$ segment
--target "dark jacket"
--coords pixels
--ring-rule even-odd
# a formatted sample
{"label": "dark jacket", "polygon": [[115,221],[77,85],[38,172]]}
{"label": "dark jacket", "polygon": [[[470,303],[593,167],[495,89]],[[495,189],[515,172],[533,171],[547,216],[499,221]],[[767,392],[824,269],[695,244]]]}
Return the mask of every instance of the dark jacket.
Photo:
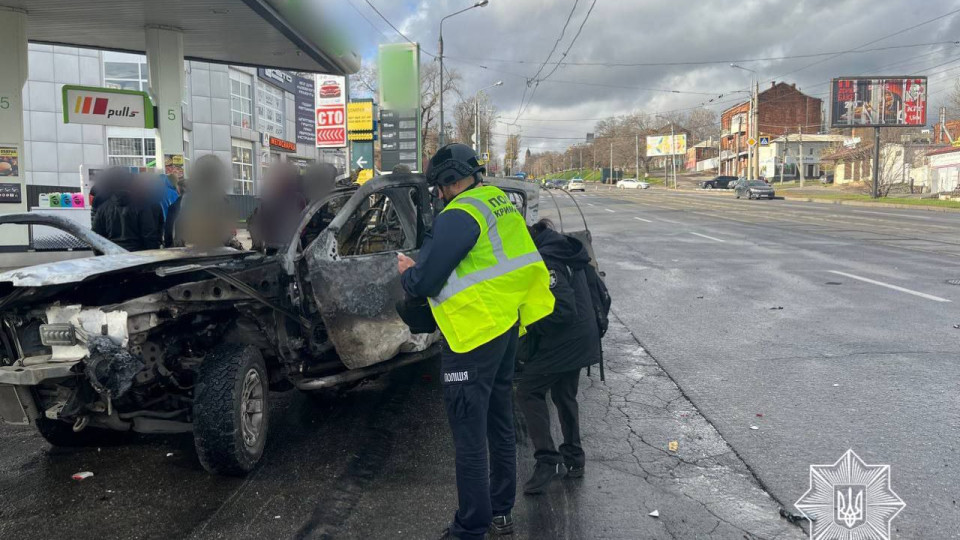
{"label": "dark jacket", "polygon": [[546,228],[534,238],[534,242],[550,273],[551,281],[550,287],[556,301],[553,313],[530,326],[525,340],[527,349],[524,370],[525,376],[541,374],[566,372],[599,363],[601,356],[599,331],[584,270],[591,260],[586,249],[580,241]]}
{"label": "dark jacket", "polygon": [[162,214],[159,204],[149,205],[139,204],[129,191],[115,191],[98,208],[93,218],[93,231],[130,251],[136,251],[160,248],[162,234]]}

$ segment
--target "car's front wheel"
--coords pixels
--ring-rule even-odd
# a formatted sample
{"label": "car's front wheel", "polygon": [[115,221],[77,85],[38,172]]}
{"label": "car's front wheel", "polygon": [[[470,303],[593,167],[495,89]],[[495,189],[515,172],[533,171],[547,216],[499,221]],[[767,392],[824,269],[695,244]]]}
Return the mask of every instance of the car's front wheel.
{"label": "car's front wheel", "polygon": [[712,184],[706,184],[705,186],[704,184],[704,189],[713,189],[713,188]]}
{"label": "car's front wheel", "polygon": [[260,351],[255,347],[236,344],[223,344],[206,356],[198,371],[193,408],[195,445],[201,463],[209,472],[228,475],[242,475],[251,471],[262,456],[267,436],[269,420],[268,399],[268,374]]}

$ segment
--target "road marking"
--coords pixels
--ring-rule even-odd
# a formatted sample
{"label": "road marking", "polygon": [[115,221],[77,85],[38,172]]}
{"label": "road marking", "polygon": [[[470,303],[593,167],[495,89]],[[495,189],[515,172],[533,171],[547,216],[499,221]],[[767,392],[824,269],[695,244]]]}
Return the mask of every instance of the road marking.
{"label": "road marking", "polygon": [[587,205],[592,207],[595,206],[593,203],[589,203],[588,201]]}
{"label": "road marking", "polygon": [[709,236],[694,232],[690,232],[690,234],[698,236],[707,239],[722,243],[725,243],[725,240],[724,240]]}
{"label": "road marking", "polygon": [[835,271],[831,270],[830,273],[847,277],[853,279],[909,294],[930,300],[940,302],[952,302],[950,300],[924,293],[908,289],[894,285],[851,274],[839,271]]}
{"label": "road marking", "polygon": [[638,217],[634,217],[634,219],[648,223],[652,223],[652,221],[650,220]]}
{"label": "road marking", "polygon": [[929,217],[923,216],[918,216],[906,214],[893,213],[872,211],[852,210],[853,213],[868,214],[899,217],[904,217],[914,219],[925,220],[929,220],[933,218]]}
{"label": "road marking", "polygon": [[605,208],[604,210],[611,213],[614,213],[614,210],[608,209],[610,208]]}

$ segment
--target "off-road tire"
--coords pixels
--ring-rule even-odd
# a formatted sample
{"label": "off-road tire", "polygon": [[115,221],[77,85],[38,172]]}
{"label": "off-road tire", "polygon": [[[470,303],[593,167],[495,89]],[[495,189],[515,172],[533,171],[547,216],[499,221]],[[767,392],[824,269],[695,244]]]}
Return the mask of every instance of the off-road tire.
{"label": "off-road tire", "polygon": [[[260,351],[253,346],[236,344],[222,344],[206,355],[198,370],[193,407],[193,429],[195,445],[200,462],[207,471],[217,474],[239,476],[249,473],[261,458],[267,437],[269,422],[268,374]],[[262,386],[260,430],[252,445],[245,443],[243,432],[243,414],[242,407],[246,379],[254,371]]]}
{"label": "off-road tire", "polygon": [[41,417],[34,422],[39,433],[47,442],[56,447],[80,448],[84,447],[113,446],[124,443],[131,438],[131,433],[88,427],[78,432],[73,431],[73,424],[59,420],[51,420],[45,417]]}

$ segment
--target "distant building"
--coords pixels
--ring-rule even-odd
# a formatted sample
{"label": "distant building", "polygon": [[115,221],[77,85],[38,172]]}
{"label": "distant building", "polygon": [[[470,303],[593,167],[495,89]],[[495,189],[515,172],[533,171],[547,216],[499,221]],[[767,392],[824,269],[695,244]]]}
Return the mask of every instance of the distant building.
{"label": "distant building", "polygon": [[[774,138],[791,133],[816,134],[820,132],[822,123],[822,99],[808,96],[796,89],[796,84],[771,83],[771,87],[759,93],[757,112],[757,131],[760,137]],[[721,166],[721,174],[739,176],[747,171],[747,143],[751,129],[749,114],[750,108],[749,99],[726,110],[721,114],[721,127],[722,131],[720,156]]]}
{"label": "distant building", "polygon": [[950,144],[954,141],[960,139],[960,120],[954,120],[950,121],[947,121],[942,124],[940,123],[935,124],[933,130],[933,140],[934,144]]}
{"label": "distant building", "polygon": [[712,138],[706,140],[689,147],[686,154],[686,158],[685,169],[689,171],[701,171],[715,169],[717,168],[717,158],[719,154],[718,141]]}
{"label": "distant building", "polygon": [[801,135],[797,133],[793,133],[770,140],[770,144],[759,146],[759,175],[766,178],[779,178],[782,168],[784,177],[792,179],[800,177],[799,165],[802,164],[805,179],[818,178],[822,170],[822,163],[821,156],[827,153],[834,147],[844,142],[847,138],[842,135],[819,134]]}

